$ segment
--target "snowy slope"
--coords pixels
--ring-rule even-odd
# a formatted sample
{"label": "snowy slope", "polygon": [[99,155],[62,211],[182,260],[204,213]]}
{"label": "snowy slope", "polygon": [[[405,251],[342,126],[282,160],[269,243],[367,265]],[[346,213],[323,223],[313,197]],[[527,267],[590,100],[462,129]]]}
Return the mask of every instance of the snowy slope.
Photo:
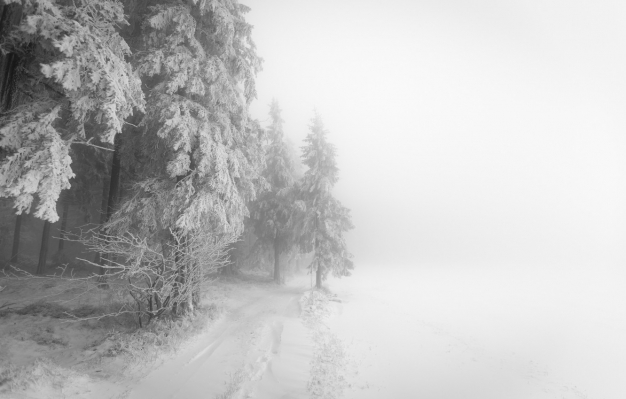
{"label": "snowy slope", "polygon": [[614,274],[571,270],[567,273],[540,268],[530,269],[455,269],[419,266],[404,268],[386,266],[368,267],[360,265],[352,277],[329,282],[329,286],[343,300],[337,307],[338,316],[330,321],[331,328],[346,342],[359,367],[359,373],[345,398],[471,398],[620,399],[626,397],[626,388],[622,381],[626,373],[626,311],[626,294]]}

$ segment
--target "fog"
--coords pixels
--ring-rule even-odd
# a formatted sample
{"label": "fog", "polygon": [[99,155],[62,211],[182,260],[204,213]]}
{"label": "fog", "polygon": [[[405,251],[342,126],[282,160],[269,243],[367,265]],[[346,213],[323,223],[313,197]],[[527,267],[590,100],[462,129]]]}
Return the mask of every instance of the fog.
{"label": "fog", "polygon": [[375,263],[413,264],[417,261],[445,264],[546,265],[569,267],[573,264],[604,268],[624,264],[626,149],[626,80],[624,72],[626,57],[626,6],[623,2],[541,1],[514,2],[510,1],[297,1],[246,1],[259,53],[266,61],[258,79],[259,98],[253,105],[254,116],[266,120],[269,101],[276,97],[282,106],[286,133],[298,141],[305,136],[314,108],[320,112],[337,148],[341,175],[335,193],[352,211],[356,228],[348,237],[357,261]]}
{"label": "fog", "polygon": [[[533,359],[552,373],[591,398],[624,397],[617,381],[625,370],[623,345],[626,272],[626,187],[626,3],[615,1],[532,0],[523,2],[487,0],[465,1],[337,1],[247,0],[258,50],[265,62],[258,79],[259,98],[252,106],[255,117],[266,119],[270,98],[277,98],[282,106],[286,133],[297,142],[305,136],[314,108],[320,112],[337,148],[340,180],[333,193],[351,210],[356,228],[347,237],[357,265],[354,276],[330,285],[356,304],[345,304],[344,330],[358,341],[382,344],[378,355],[395,365],[403,353],[424,354],[414,349],[422,337],[394,335],[395,345],[388,342],[389,331],[370,329],[373,318],[382,317],[397,328],[412,328],[390,311],[436,327],[486,350],[521,353],[526,362]],[[410,391],[417,374],[399,374],[386,381],[374,381],[385,393],[398,398]],[[373,392],[350,393],[347,397],[378,397]]]}

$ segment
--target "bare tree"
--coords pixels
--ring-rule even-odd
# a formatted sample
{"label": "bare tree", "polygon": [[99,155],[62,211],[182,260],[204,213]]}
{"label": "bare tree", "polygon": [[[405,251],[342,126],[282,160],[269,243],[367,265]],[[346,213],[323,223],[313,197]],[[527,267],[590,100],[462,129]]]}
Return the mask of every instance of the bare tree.
{"label": "bare tree", "polygon": [[[159,243],[150,243],[147,238],[130,233],[111,235],[88,232],[80,240],[91,250],[103,254],[102,259],[107,259],[101,265],[108,280],[124,281],[129,294],[135,300],[140,325],[166,313],[175,313],[190,312],[198,305],[201,293],[210,277],[227,263],[227,247],[234,239],[229,235],[216,235],[210,232],[202,231],[192,234],[183,234],[175,230],[170,230],[170,237]],[[90,264],[97,265],[89,260],[80,259]]]}

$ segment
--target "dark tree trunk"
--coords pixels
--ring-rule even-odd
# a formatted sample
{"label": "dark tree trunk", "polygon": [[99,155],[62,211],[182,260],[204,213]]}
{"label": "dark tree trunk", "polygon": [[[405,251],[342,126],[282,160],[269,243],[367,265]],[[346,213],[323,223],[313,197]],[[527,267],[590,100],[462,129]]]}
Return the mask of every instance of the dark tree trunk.
{"label": "dark tree trunk", "polygon": [[[174,248],[176,252],[175,253],[174,259],[176,267],[177,275],[175,280],[174,289],[172,296],[175,301],[172,308],[174,314],[181,314],[187,311],[193,310],[192,300],[180,301],[181,291],[184,290],[186,283],[188,285],[186,269],[188,265],[184,263],[181,255],[181,251],[185,250],[186,243],[186,237],[183,237],[181,242],[178,242]],[[177,176],[176,181],[177,185],[187,176]]]}
{"label": "dark tree trunk", "polygon": [[11,255],[10,262],[14,263],[18,263],[18,258],[20,238],[21,225],[22,219],[22,214],[16,216],[14,232],[13,239],[12,253]]}
{"label": "dark tree trunk", "polygon": [[[117,134],[114,143],[114,151],[111,163],[111,172],[108,196],[105,219],[105,223],[109,221],[117,205],[120,183],[121,157],[121,151],[122,141],[121,134]],[[100,260],[99,264],[102,265],[106,262],[106,255],[104,256],[100,256]],[[104,276],[106,269],[104,267],[100,267],[99,274]]]}
{"label": "dark tree trunk", "polygon": [[317,230],[319,222],[318,218],[316,218],[315,223],[315,233],[316,235],[314,243],[314,259],[317,258],[316,264],[317,268],[316,269],[316,288],[321,290],[322,286],[322,273],[321,266],[319,260],[317,257],[318,243],[317,234]]}
{"label": "dark tree trunk", "polygon": [[67,224],[67,220],[69,211],[69,201],[66,200],[63,204],[63,209],[61,221],[61,225],[59,235],[58,252],[60,253],[64,250],[65,234]]}
{"label": "dark tree trunk", "polygon": [[319,262],[317,263],[316,278],[316,288],[321,289],[322,287],[322,270],[320,266]]}
{"label": "dark tree trunk", "polygon": [[46,270],[46,266],[48,247],[50,232],[51,223],[49,221],[45,221],[44,224],[42,236],[39,260],[36,273],[38,275],[43,275]]}
{"label": "dark tree trunk", "polygon": [[174,314],[183,314],[185,306],[183,302],[179,299],[181,292],[185,283],[185,266],[181,261],[180,251],[183,249],[178,246],[175,249],[175,262],[177,275],[175,279],[174,290],[172,296],[174,299],[174,301],[172,309]]}
{"label": "dark tree trunk", "polygon": [[228,250],[227,248],[228,253],[227,256],[228,260],[225,266],[221,268],[221,273],[225,275],[234,275],[236,272],[235,266],[236,262],[236,257],[234,253],[236,249],[236,244],[234,243],[230,243],[232,244],[228,244]]}
{"label": "dark tree trunk", "polygon": [[[0,111],[4,111],[9,109],[13,106],[15,78],[15,71],[19,60],[16,54],[11,53],[4,55],[0,55]],[[9,5],[0,5],[0,39],[3,39],[10,34],[12,27],[20,23],[22,11],[21,5],[15,4]]]}
{"label": "dark tree trunk", "polygon": [[110,179],[108,180],[104,177],[102,184],[101,210],[100,214],[99,223],[101,225],[105,223],[106,219],[108,195],[110,183]]}
{"label": "dark tree trunk", "polygon": [[274,241],[274,281],[278,284],[282,283],[281,282],[280,269],[280,263],[279,258],[280,254],[279,249],[279,239],[278,235],[276,235]]}
{"label": "dark tree trunk", "polygon": [[[322,271],[319,259],[317,259],[316,264],[316,288],[321,289],[322,287]],[[317,257],[317,249],[318,245],[317,238],[315,239],[314,256]]]}
{"label": "dark tree trunk", "polygon": [[122,139],[121,134],[117,134],[114,143],[114,151],[111,166],[111,173],[109,191],[108,196],[106,218],[105,222],[109,221],[116,207],[119,196],[120,182],[121,158],[121,153]]}
{"label": "dark tree trunk", "polygon": [[[103,178],[102,189],[101,205],[100,214],[99,224],[102,228],[102,226],[105,222],[107,209],[108,191],[110,182]],[[100,252],[97,252],[94,257],[94,263],[100,265],[101,254]]]}
{"label": "dark tree trunk", "polygon": [[2,109],[6,110],[10,109],[12,104],[14,95],[13,96],[14,75],[15,69],[18,63],[18,59],[16,55],[11,53],[5,56],[2,60],[2,64],[0,68],[2,68],[2,81],[0,84],[2,87],[0,101]]}
{"label": "dark tree trunk", "polygon": [[[4,55],[0,52],[0,113],[12,109],[15,98],[14,92],[15,86],[15,71],[19,61],[18,57],[12,53]],[[10,4],[8,5],[0,5],[0,40],[6,38],[14,26],[20,23],[22,10],[20,5],[16,4]],[[17,214],[15,222],[12,251],[10,262],[17,263],[18,259],[20,235],[22,216]],[[0,147],[0,157],[3,156],[2,151]]]}
{"label": "dark tree trunk", "polygon": [[232,262],[228,262],[225,266],[222,267],[221,272],[224,275],[229,275],[227,276],[234,275],[234,270],[232,266]]}

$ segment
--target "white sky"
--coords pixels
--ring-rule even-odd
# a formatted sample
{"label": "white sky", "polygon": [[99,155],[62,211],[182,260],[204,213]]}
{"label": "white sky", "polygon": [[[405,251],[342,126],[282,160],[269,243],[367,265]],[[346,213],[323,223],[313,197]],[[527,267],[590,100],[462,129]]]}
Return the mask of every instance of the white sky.
{"label": "white sky", "polygon": [[371,1],[309,0],[240,0],[253,9],[246,18],[255,26],[253,36],[265,63],[257,81],[259,95],[252,107],[253,116],[266,121],[269,103],[274,96],[281,103],[286,133],[298,142],[307,134],[314,107],[320,112],[330,133],[330,140],[337,146],[341,176],[334,194],[352,211],[356,229],[349,234],[349,245],[358,262],[414,262],[550,264],[597,264],[608,267],[626,262],[626,58],[626,2],[563,0],[498,1],[494,0]]}

